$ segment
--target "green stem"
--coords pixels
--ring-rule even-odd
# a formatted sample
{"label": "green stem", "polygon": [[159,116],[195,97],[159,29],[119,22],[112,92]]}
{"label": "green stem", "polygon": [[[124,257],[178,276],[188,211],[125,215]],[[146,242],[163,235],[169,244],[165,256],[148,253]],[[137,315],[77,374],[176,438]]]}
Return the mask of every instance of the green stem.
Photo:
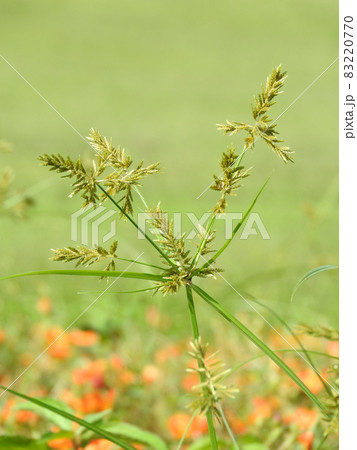
{"label": "green stem", "polygon": [[[200,336],[198,326],[197,318],[195,310],[194,300],[193,299],[192,290],[190,286],[186,286],[186,292],[191,321],[194,339],[198,340]],[[212,411],[208,410],[206,413],[206,418],[207,420],[211,445],[212,450],[218,450],[217,440],[214,425]],[[200,378],[202,383],[205,381],[203,373],[200,373]],[[203,364],[198,361],[199,367],[201,368]]]}
{"label": "green stem", "polygon": [[[204,237],[201,242],[199,247],[194,257],[192,262],[191,267],[195,267],[198,261],[202,251],[207,241],[209,234],[211,231],[214,223],[216,219],[216,214],[212,214]],[[234,167],[238,167],[243,159],[244,155],[248,149],[243,149],[243,150],[238,157],[235,163],[234,162]],[[194,273],[194,275],[196,275],[198,271],[197,269]]]}
{"label": "green stem", "polygon": [[[266,181],[253,200],[251,204],[247,210],[242,218],[233,230],[232,235],[216,253],[199,269],[198,268],[196,272],[200,270],[204,269],[208,267],[219,257],[232,241],[234,237],[241,227],[250,213],[256,202],[270,179],[270,176]],[[192,274],[195,275],[196,273]]]}
{"label": "green stem", "polygon": [[96,184],[100,189],[111,201],[120,211],[134,226],[145,238],[161,255],[168,263],[174,267],[176,267],[174,263],[171,260],[158,246],[146,233],[145,231],[141,229],[138,225],[132,218],[129,214],[126,213],[123,209],[106,191],[100,184]]}
{"label": "green stem", "polygon": [[212,214],[204,236],[202,239],[198,249],[192,261],[191,266],[191,267],[195,267],[200,257],[201,253],[203,249],[206,244],[207,240],[212,229],[214,223],[216,219],[216,215]]}

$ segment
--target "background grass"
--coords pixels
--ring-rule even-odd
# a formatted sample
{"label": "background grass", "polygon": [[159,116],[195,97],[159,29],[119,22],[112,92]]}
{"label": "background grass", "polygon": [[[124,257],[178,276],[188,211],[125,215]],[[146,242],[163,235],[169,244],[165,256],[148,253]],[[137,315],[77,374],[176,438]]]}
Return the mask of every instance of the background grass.
{"label": "background grass", "polygon": [[[281,63],[290,74],[284,91],[272,113],[276,118],[338,55],[338,2],[289,2],[257,0],[254,4],[229,0],[214,2],[193,1],[169,2],[157,0],[87,2],[83,0],[55,2],[33,2],[4,0],[1,5],[0,22],[1,52],[61,113],[85,137],[92,126],[127,148],[136,160],[162,161],[163,173],[145,183],[146,198],[153,206],[159,199],[170,212],[177,211],[203,213],[211,208],[217,197],[212,191],[197,197],[210,183],[213,171],[217,173],[220,154],[231,142],[241,146],[239,137],[223,137],[214,126],[226,119],[249,121],[252,97],[273,67]],[[337,263],[337,87],[338,72],[335,64],[279,121],[279,129],[283,138],[295,152],[295,164],[285,165],[262,143],[248,156],[254,171],[237,197],[230,200],[230,211],[243,212],[265,179],[274,171],[273,177],[254,210],[259,213],[271,237],[269,241],[257,236],[235,242],[222,258],[226,278],[237,288],[242,288],[267,301],[292,324],[302,320],[311,324],[322,323],[337,325],[337,274],[332,271],[310,280],[301,288],[292,304],[289,300],[294,284],[306,272],[317,265]],[[0,134],[14,144],[14,153],[0,155],[2,166],[12,166],[16,172],[16,187],[33,190],[36,203],[26,223],[1,216],[1,274],[63,266],[49,261],[50,249],[72,244],[70,240],[70,215],[82,206],[79,198],[68,199],[69,184],[40,167],[37,156],[43,152],[91,156],[91,150],[80,138],[10,67],[0,60]],[[32,305],[39,295],[50,295],[54,300],[57,324],[67,325],[97,294],[77,295],[77,291],[98,291],[105,287],[96,280],[52,278],[28,279],[1,284],[0,315],[8,327],[19,327],[23,318],[37,315]],[[173,334],[189,335],[187,303],[139,294],[135,297],[105,296],[79,323],[104,328],[110,323],[129,332],[142,326],[143,304],[158,304],[171,320]],[[122,221],[119,225],[119,253],[134,258],[144,249],[143,261],[149,261],[152,253]],[[219,278],[216,296],[238,313],[250,308]],[[211,329],[212,317],[199,307],[207,328]],[[120,281],[116,289],[124,289],[132,284]],[[207,289],[215,285],[211,280]]]}

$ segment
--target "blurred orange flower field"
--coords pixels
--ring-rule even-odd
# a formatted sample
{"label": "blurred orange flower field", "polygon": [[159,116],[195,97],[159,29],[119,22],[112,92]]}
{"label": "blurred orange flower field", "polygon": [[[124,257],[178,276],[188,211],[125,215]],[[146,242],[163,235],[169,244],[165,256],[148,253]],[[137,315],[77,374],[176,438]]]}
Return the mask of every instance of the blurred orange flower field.
{"label": "blurred orange flower field", "polygon": [[[99,330],[73,328],[65,332],[61,327],[39,323],[28,328],[36,331],[32,336],[31,346],[21,354],[16,355],[25,369],[44,348],[49,348],[39,362],[38,377],[31,395],[41,398],[53,398],[79,418],[102,417],[103,423],[115,421],[135,424],[140,416],[140,428],[159,434],[174,447],[184,437],[182,448],[188,448],[189,444],[209,436],[205,417],[193,414],[187,408],[196,385],[200,382],[197,373],[188,372],[184,369],[198,366],[188,355],[189,341],[172,342],[153,348],[151,360],[140,345],[134,348],[122,348],[120,338],[116,343],[108,342]],[[322,435],[321,416],[296,386],[275,366],[262,357],[250,362],[247,350],[241,350],[240,357],[242,362],[249,361],[229,376],[229,381],[240,389],[235,398],[224,400],[226,416],[232,430],[241,439],[263,441],[275,430],[277,443],[290,442],[296,449],[309,450]],[[25,403],[5,393],[1,401],[0,426],[4,433],[16,432],[31,437],[34,428],[53,434],[54,438],[47,441],[50,449],[77,450],[100,450],[116,448],[114,444],[104,439],[76,436],[80,427],[75,424],[63,430],[47,416],[36,410],[26,410]],[[328,355],[338,356],[338,343],[300,335],[300,339],[309,349],[322,353],[320,374],[330,383],[336,382],[330,370],[331,362]],[[293,351],[285,355],[301,380],[316,394],[321,394],[324,387],[316,373]],[[9,335],[0,330],[0,352],[5,355],[20,336]],[[16,374],[4,363],[1,368],[0,377],[1,385],[9,385]],[[151,320],[152,306],[146,315],[147,325],[153,330],[160,328],[161,315],[157,309],[155,324]],[[44,312],[42,298],[37,304],[40,314],[51,315],[51,301],[47,298]],[[281,347],[283,343],[267,330],[266,337],[271,340],[270,345]],[[214,357],[229,362],[232,355],[223,351]],[[25,378],[15,387],[19,390],[28,383]],[[138,442],[133,446],[138,449],[146,449],[145,444]],[[72,437],[55,437],[62,433],[69,433]],[[129,357],[131,352],[135,353],[135,359]],[[22,337],[26,336],[26,330],[22,329]]]}

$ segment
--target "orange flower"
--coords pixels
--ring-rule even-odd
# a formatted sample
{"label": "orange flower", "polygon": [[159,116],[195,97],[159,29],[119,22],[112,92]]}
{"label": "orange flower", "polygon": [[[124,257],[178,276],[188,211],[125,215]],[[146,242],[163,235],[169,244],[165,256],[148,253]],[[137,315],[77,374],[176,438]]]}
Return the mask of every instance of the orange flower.
{"label": "orange flower", "polygon": [[0,329],[0,345],[3,341],[5,336],[4,332]]}
{"label": "orange flower", "polygon": [[200,381],[198,373],[190,373],[184,377],[182,381],[182,385],[185,390],[190,391],[192,390],[192,388],[200,383]]}
{"label": "orange flower", "polygon": [[267,399],[259,397],[254,397],[252,401],[254,406],[254,411],[249,415],[248,420],[249,423],[253,423],[257,421],[257,420],[266,419],[270,417],[271,417],[273,410],[272,412],[272,407],[270,403]]}
{"label": "orange flower", "polygon": [[182,413],[178,413],[171,416],[168,421],[168,427],[169,431],[173,438],[177,439],[181,439],[187,427],[190,420],[190,416],[187,414]]}
{"label": "orange flower", "polygon": [[15,403],[15,399],[13,398],[11,398],[6,401],[6,402],[1,413],[1,422],[2,420],[4,422],[8,420],[11,414],[12,410],[13,407]]}
{"label": "orange flower", "polygon": [[297,425],[299,429],[303,430],[307,430],[313,428],[318,418],[318,414],[317,411],[313,410],[304,407],[300,407],[295,410],[293,414],[287,417],[285,421],[288,423],[293,423]]}
{"label": "orange flower", "polygon": [[57,438],[59,439],[55,439],[48,442],[48,446],[53,449],[60,450],[73,450],[74,448],[73,442],[70,439],[66,438]]}
{"label": "orange flower", "polygon": [[70,339],[69,335],[65,333],[59,328],[55,328],[47,331],[46,336],[48,344],[50,347],[48,351],[52,357],[59,359],[67,359],[70,355]]}
{"label": "orange flower", "polygon": [[[305,385],[309,388],[311,392],[315,394],[319,392],[323,387],[323,385],[318,376],[312,369],[305,369],[298,372],[297,375]],[[325,374],[321,374],[324,379],[326,379],[326,378]]]}
{"label": "orange flower", "polygon": [[85,394],[79,398],[73,395],[71,391],[67,390],[62,393],[62,400],[68,404],[74,409],[84,414],[88,414],[102,411],[107,409],[111,409],[113,406],[115,398],[115,392],[113,388],[105,392],[94,391]]}
{"label": "orange flower", "polygon": [[170,359],[178,358],[179,357],[181,352],[180,351],[179,347],[175,345],[171,345],[157,351],[155,355],[155,358],[158,363],[162,363],[169,360]]}
{"label": "orange flower", "polygon": [[308,430],[298,436],[298,440],[303,446],[304,450],[310,450],[312,449],[313,439],[314,437],[313,432]]}
{"label": "orange flower", "polygon": [[[171,416],[168,421],[168,427],[169,431],[173,438],[177,439],[181,439],[190,421],[191,417],[190,415],[183,413],[178,413]],[[207,428],[208,430],[206,419],[197,415],[193,420],[189,429],[185,437],[197,437],[207,432]]]}
{"label": "orange flower", "polygon": [[80,411],[86,414],[88,414],[103,411],[112,408],[114,403],[115,397],[115,393],[114,389],[111,389],[104,393],[102,393],[97,391],[85,394],[80,400]]}
{"label": "orange flower", "polygon": [[113,445],[111,442],[105,439],[97,439],[92,441],[87,445],[85,446],[83,450],[109,450]]}
{"label": "orange flower", "polygon": [[151,384],[157,382],[161,377],[161,373],[158,367],[154,365],[146,365],[143,369],[141,374],[143,382],[146,384]]}
{"label": "orange flower", "polygon": [[75,330],[70,333],[70,338],[72,343],[77,346],[85,347],[89,347],[95,345],[98,341],[99,338],[97,333],[95,331],[89,330]]}
{"label": "orange flower", "polygon": [[243,435],[246,431],[246,423],[241,419],[237,417],[236,417],[233,411],[227,411],[226,414],[227,419],[230,426],[233,432],[238,434],[239,435]]}
{"label": "orange flower", "polygon": [[115,355],[112,355],[110,359],[111,366],[115,369],[118,370],[122,369],[124,366],[124,364],[122,360],[119,356]]}
{"label": "orange flower", "polygon": [[81,399],[76,397],[70,390],[63,390],[61,397],[62,401],[63,401],[72,407],[74,410],[79,411],[81,410],[82,402],[81,404]]}
{"label": "orange flower", "polygon": [[335,356],[338,357],[339,355],[339,341],[329,341],[327,345],[327,351],[331,356]]}
{"label": "orange flower", "polygon": [[18,410],[15,415],[16,421],[17,423],[30,424],[35,424],[38,420],[38,415],[31,411],[23,410]]}
{"label": "orange flower", "polygon": [[125,385],[129,385],[134,383],[135,379],[135,374],[131,371],[127,369],[123,370],[122,370],[118,376],[118,381],[123,384]]}
{"label": "orange flower", "polygon": [[100,388],[105,386],[105,373],[107,366],[105,360],[95,360],[97,361],[92,361],[88,363],[85,367],[76,369],[72,373],[72,379],[75,384],[82,385],[86,383],[91,383],[94,388]]}
{"label": "orange flower", "polygon": [[206,433],[207,433],[208,429],[207,421],[205,417],[200,416],[196,416],[193,420],[191,426],[189,435],[194,438],[198,437]]}

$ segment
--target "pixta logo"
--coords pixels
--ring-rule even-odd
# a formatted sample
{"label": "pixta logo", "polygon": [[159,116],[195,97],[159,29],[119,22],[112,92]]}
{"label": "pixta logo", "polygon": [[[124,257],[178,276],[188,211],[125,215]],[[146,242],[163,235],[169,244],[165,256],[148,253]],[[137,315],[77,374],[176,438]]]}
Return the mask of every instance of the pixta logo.
{"label": "pixta logo", "polygon": [[94,208],[90,205],[77,211],[71,215],[71,241],[78,242],[83,245],[91,245],[93,248],[108,241],[110,239],[116,234],[116,221],[114,217],[118,213],[115,211],[101,206]]}
{"label": "pixta logo", "polygon": [[[182,223],[187,221],[187,217],[191,224],[191,228],[186,234],[186,239],[191,240],[204,232],[204,227],[212,214],[208,212],[204,213],[201,217],[197,217],[194,213],[189,212],[187,213],[173,213],[172,218],[174,235],[177,236],[182,234]],[[259,235],[265,240],[271,238],[260,216],[258,213],[253,212],[249,214],[247,218],[243,222],[241,226],[241,232],[240,239],[245,240],[254,235]],[[224,235],[225,239],[232,239],[233,231],[238,223],[243,220],[243,213],[226,213],[218,215],[216,220],[224,222]],[[155,213],[150,214],[146,213],[138,213],[138,239],[145,239],[144,233],[149,231],[153,234],[158,234],[159,230],[151,226],[150,223],[155,216]],[[167,213],[165,213],[166,221],[168,221],[169,217]]]}

